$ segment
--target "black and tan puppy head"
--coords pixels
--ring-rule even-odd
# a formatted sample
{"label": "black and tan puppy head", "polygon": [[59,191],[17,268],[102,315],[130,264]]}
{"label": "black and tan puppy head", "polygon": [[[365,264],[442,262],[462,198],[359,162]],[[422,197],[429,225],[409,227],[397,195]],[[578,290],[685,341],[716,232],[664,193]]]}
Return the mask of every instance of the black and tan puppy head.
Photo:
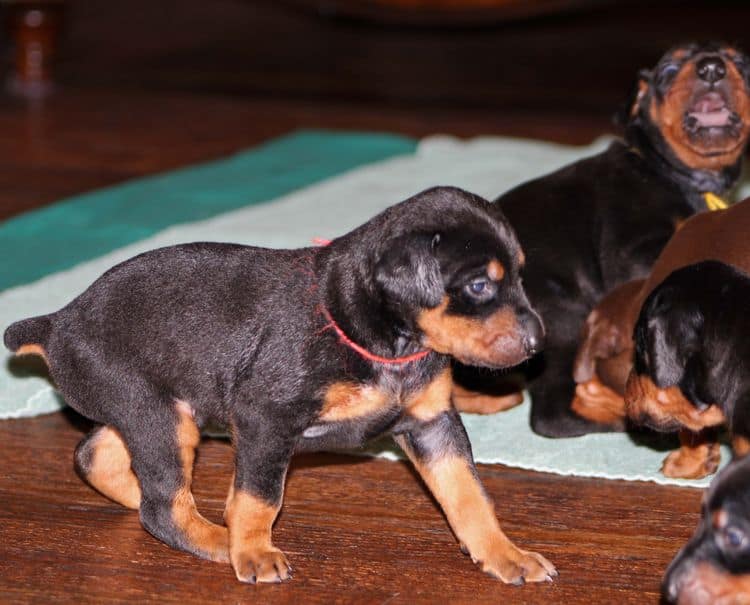
{"label": "black and tan puppy head", "polygon": [[640,73],[635,93],[628,107],[625,124],[641,126],[652,139],[660,139],[680,162],[692,170],[717,172],[738,162],[750,135],[750,59],[735,48],[717,43],[680,45],[666,53],[652,70],[644,70]]}
{"label": "black and tan puppy head", "polygon": [[[715,261],[708,261],[680,269],[668,276],[649,296],[643,305],[634,330],[635,353],[633,370],[627,382],[625,397],[628,415],[634,422],[647,425],[656,430],[673,431],[685,428],[695,431],[724,423],[725,418],[717,387],[717,372],[721,368],[712,357],[716,350],[707,350],[707,342],[716,339],[714,319],[722,315],[722,307],[730,296],[725,280],[734,278],[735,269]],[[708,316],[711,321],[709,330],[706,320]]]}
{"label": "black and tan puppy head", "polygon": [[421,335],[423,345],[437,352],[451,356],[466,364],[497,368],[516,365],[541,350],[545,333],[540,318],[531,307],[521,284],[524,257],[514,232],[507,223],[487,201],[460,190],[439,188],[420,195],[440,195],[448,192],[454,203],[441,210],[438,203],[438,217],[414,216],[410,230],[386,241],[375,265],[375,281],[390,306],[411,320]]}
{"label": "black and tan puppy head", "polygon": [[678,553],[666,571],[662,585],[665,601],[682,605],[750,604],[750,458],[745,457],[733,461],[715,477],[704,498],[701,521],[692,538]]}

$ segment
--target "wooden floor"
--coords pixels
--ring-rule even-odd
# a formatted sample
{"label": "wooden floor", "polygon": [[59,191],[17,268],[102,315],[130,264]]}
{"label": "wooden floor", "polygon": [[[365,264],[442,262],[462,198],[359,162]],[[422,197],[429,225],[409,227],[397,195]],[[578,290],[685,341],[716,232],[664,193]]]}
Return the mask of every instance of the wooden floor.
{"label": "wooden floor", "polygon": [[[484,575],[461,553],[438,508],[407,464],[328,455],[306,456],[296,459],[289,477],[284,508],[275,529],[276,540],[296,569],[293,581],[280,586],[247,586],[237,583],[230,568],[170,550],[141,529],[136,514],[119,507],[85,486],[73,472],[72,451],[88,425],[72,412],[0,423],[0,603],[172,602],[345,603],[486,603],[656,604],[663,569],[697,524],[701,495],[698,490],[660,487],[654,484],[570,478],[492,466],[480,467],[481,478],[495,502],[504,529],[522,547],[544,553],[557,567],[561,576],[552,584],[509,587]],[[351,98],[325,88],[341,79],[304,76],[317,65],[312,61],[296,66],[289,55],[285,80],[265,85],[284,94],[251,94],[262,79],[258,65],[239,95],[226,94],[240,79],[234,66],[224,67],[237,81],[220,84],[201,51],[189,48],[190,32],[176,27],[181,39],[182,57],[201,55],[200,74],[181,68],[178,60],[149,63],[145,54],[129,59],[126,81],[119,82],[115,54],[127,55],[126,46],[100,44],[88,64],[84,47],[93,37],[85,19],[74,22],[75,35],[63,72],[69,75],[57,95],[40,106],[0,97],[0,219],[49,203],[61,197],[182,165],[221,156],[300,127],[386,130],[417,136],[443,131],[462,136],[497,134],[534,137],[581,144],[608,130],[613,78],[594,79],[603,85],[584,109],[555,101],[584,87],[588,75],[562,79],[554,67],[522,76],[503,92],[495,86],[491,102],[482,104],[482,90],[465,87],[449,102],[436,102],[442,89],[419,77],[426,54],[409,67],[409,49],[404,55],[404,72],[399,75],[388,58],[389,99],[378,98],[371,80]],[[219,522],[231,471],[230,445],[212,440],[203,444],[197,465],[195,491],[200,509],[211,519]],[[549,21],[502,32],[521,56],[525,31],[538,58],[545,56],[538,44],[575,38],[578,47],[599,48],[608,34],[594,26],[587,45],[563,27],[578,32],[570,18],[558,27]],[[620,27],[606,58],[623,68],[629,56],[627,28]],[[641,54],[659,44],[668,45],[654,29],[636,36]],[[695,3],[682,3],[692,10],[685,19],[690,36],[698,29]],[[735,8],[727,20],[731,31],[745,30]],[[480,64],[472,65],[470,84],[479,86],[483,73]],[[545,104],[547,72],[558,86]],[[448,85],[461,84],[464,74],[453,67]],[[381,38],[409,40],[408,32],[382,33]],[[75,6],[106,13],[97,3],[71,2]],[[154,84],[163,74],[173,74],[174,86]],[[369,58],[370,78],[384,64]],[[435,57],[435,75],[450,53]],[[488,45],[493,37],[485,31],[480,38]],[[318,36],[316,44],[323,47],[329,38]],[[709,10],[706,20],[723,18]],[[109,62],[110,72],[96,79]],[[349,31],[348,43],[360,39]],[[154,43],[141,41],[138,51]],[[654,20],[663,29],[667,19]]]}

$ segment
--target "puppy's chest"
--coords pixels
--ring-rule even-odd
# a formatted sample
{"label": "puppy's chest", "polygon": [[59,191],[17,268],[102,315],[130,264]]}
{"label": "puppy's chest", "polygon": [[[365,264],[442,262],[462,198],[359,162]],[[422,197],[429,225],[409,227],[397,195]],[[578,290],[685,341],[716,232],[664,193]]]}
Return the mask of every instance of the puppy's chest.
{"label": "puppy's chest", "polygon": [[322,404],[315,420],[303,433],[302,448],[306,450],[330,447],[357,447],[372,438],[385,432],[406,414],[421,420],[426,420],[441,413],[450,407],[450,394],[452,386],[450,371],[446,369],[430,380],[416,384],[412,384],[386,376],[372,382],[360,383],[345,380],[332,383],[322,389],[320,395]]}

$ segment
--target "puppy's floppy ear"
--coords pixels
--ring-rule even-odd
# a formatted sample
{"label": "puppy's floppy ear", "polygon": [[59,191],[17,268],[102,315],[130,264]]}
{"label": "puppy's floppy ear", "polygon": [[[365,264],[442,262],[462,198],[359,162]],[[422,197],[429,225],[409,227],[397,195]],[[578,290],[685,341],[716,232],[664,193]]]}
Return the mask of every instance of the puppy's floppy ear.
{"label": "puppy's floppy ear", "polygon": [[680,301],[675,304],[675,297],[679,296],[673,287],[660,287],[652,293],[644,305],[636,329],[636,342],[638,347],[645,348],[650,364],[650,372],[655,384],[661,388],[677,384],[682,377],[687,363],[691,356],[701,349],[700,336],[703,325],[703,317],[697,306]]}
{"label": "puppy's floppy ear", "polygon": [[435,254],[435,249],[439,244],[440,236],[436,234],[409,233],[390,240],[384,253],[377,259],[374,270],[374,280],[390,301],[415,307],[435,307],[440,303],[445,292],[439,263]]}
{"label": "puppy's floppy ear", "polygon": [[614,117],[614,122],[616,126],[623,128],[629,123],[636,118],[643,100],[647,94],[651,83],[652,74],[649,70],[643,69],[639,71],[638,77],[629,94]]}

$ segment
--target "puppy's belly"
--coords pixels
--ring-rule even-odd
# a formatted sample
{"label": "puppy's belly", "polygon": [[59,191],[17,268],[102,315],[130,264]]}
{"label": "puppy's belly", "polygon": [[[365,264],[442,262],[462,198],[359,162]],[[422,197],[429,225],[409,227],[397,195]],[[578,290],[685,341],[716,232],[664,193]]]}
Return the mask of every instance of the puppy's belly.
{"label": "puppy's belly", "polygon": [[298,443],[296,451],[303,452],[326,451],[344,449],[355,449],[363,446],[369,441],[390,429],[401,416],[401,410],[394,408],[382,414],[344,421],[313,424],[306,429]]}

